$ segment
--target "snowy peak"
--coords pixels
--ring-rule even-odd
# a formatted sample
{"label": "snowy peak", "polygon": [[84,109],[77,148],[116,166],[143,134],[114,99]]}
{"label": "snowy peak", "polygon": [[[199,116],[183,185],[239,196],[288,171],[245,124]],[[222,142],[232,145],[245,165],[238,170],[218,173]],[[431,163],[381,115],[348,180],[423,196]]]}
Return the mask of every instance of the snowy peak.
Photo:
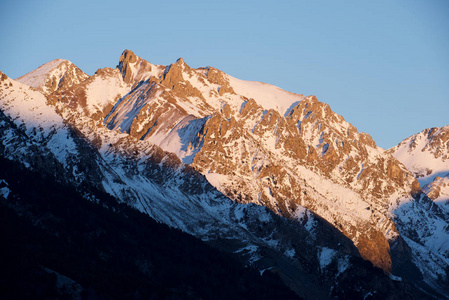
{"label": "snowy peak", "polygon": [[89,77],[89,76],[68,60],[57,59],[43,65],[36,69],[16,79],[18,81],[28,85],[46,95],[48,95],[59,89],[63,89],[82,82]]}
{"label": "snowy peak", "polygon": [[449,126],[439,127],[426,129],[421,132],[411,136],[401,142],[396,146],[388,150],[397,159],[401,162],[413,173],[420,183],[423,186],[431,182],[438,176],[445,176],[449,171]]}
{"label": "snowy peak", "polygon": [[182,82],[186,81],[183,75],[183,71],[186,70],[186,71],[190,70],[190,67],[186,64],[182,58],[179,58],[176,62],[172,64],[165,69],[163,81],[160,83],[167,87],[173,89],[175,85],[181,82]]}
{"label": "snowy peak", "polygon": [[434,158],[440,158],[444,161],[449,159],[449,125],[439,128],[433,128],[429,131],[428,136],[428,142],[426,146],[429,151],[434,154]]}
{"label": "snowy peak", "polygon": [[396,158],[405,165],[410,172],[412,172],[419,182],[423,190],[431,200],[444,210],[449,211],[449,125],[445,126],[425,129],[421,132],[411,136],[401,142],[396,146],[388,150]]}
{"label": "snowy peak", "polygon": [[[3,77],[0,83],[0,132],[3,132],[0,136],[0,154],[4,157],[12,160],[16,160],[27,167],[42,167],[42,171],[48,172],[51,174],[60,174],[62,165],[70,161],[72,162],[78,160],[79,150],[73,130],[48,102],[46,97],[40,92],[27,85],[11,79]],[[67,163],[67,171],[72,173],[73,169]]]}

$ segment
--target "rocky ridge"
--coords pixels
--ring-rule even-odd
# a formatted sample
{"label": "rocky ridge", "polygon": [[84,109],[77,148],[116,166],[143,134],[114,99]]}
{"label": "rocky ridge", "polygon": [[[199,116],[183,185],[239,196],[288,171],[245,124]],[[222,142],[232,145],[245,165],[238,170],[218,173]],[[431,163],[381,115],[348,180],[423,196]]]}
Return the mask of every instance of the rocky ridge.
{"label": "rocky ridge", "polygon": [[401,142],[396,146],[388,150],[391,153],[409,169],[423,186],[431,182],[438,176],[444,176],[449,173],[449,125],[439,128],[437,127],[426,129],[421,132],[411,136]]}

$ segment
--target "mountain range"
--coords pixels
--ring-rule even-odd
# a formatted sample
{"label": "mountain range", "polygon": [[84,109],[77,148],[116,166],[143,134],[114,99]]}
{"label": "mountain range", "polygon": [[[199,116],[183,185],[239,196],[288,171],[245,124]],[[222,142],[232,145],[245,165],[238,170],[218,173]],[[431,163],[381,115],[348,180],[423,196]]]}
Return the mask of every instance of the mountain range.
{"label": "mountain range", "polygon": [[[179,230],[180,239],[197,238],[201,251],[220,251],[223,260],[235,261],[249,273],[258,271],[261,278],[254,281],[250,275],[235,275],[236,271],[224,270],[222,262],[209,261],[240,282],[235,284],[261,291],[260,284],[275,294],[263,293],[268,300],[276,295],[283,297],[359,299],[449,298],[449,126],[427,129],[386,150],[378,147],[370,135],[361,132],[316,97],[288,92],[269,84],[240,80],[212,67],[191,68],[181,58],[169,66],[155,65],[125,49],[115,69],[103,68],[90,77],[68,60],[54,60],[15,80],[1,73],[0,90],[0,151],[3,165],[0,192],[3,214],[17,223],[30,223],[25,232],[38,230],[45,235],[62,237],[60,233],[41,219],[66,220],[71,215],[50,209],[52,201],[67,202],[67,206],[102,207],[122,218],[112,228],[126,228],[155,221],[169,226],[160,230]],[[56,274],[77,288],[64,294],[74,298],[89,294],[98,297],[114,298],[105,281],[93,284],[59,261],[47,262],[43,253],[35,273]],[[162,286],[178,296],[207,299],[211,296],[193,283],[182,287]],[[27,178],[34,177],[43,184],[51,182],[47,191],[20,181],[20,174]],[[39,242],[16,241],[11,238],[5,245],[22,248],[39,247]],[[103,233],[114,240],[115,235],[130,236],[130,232],[104,229],[105,225],[97,224]],[[150,294],[154,287],[131,296],[135,298],[150,296],[169,299],[170,295]],[[114,270],[112,255],[103,255],[104,250],[97,250],[101,261]],[[148,281],[169,272],[160,267],[145,275]],[[98,245],[98,233],[83,236],[83,242]],[[171,246],[171,256],[177,246],[164,241],[161,235],[154,235],[153,242]],[[209,262],[184,266],[199,274]],[[54,189],[71,191],[70,202],[62,193],[52,194]],[[266,275],[274,276],[272,289],[263,281]],[[136,243],[143,253],[148,245],[136,238]],[[88,260],[83,258],[84,264],[101,265],[95,260]],[[215,281],[210,278],[208,284],[219,284],[222,280],[218,275]],[[23,194],[29,187],[38,197]],[[235,298],[241,298],[247,291],[236,291]],[[62,293],[61,285],[55,285],[54,293]],[[61,241],[61,247],[69,247],[71,241]],[[190,282],[187,276],[178,278],[180,282]],[[118,246],[110,248],[118,252],[126,251]],[[76,235],[74,230],[65,232],[66,236]],[[145,240],[153,238],[147,229]],[[69,259],[78,260],[82,252]]]}

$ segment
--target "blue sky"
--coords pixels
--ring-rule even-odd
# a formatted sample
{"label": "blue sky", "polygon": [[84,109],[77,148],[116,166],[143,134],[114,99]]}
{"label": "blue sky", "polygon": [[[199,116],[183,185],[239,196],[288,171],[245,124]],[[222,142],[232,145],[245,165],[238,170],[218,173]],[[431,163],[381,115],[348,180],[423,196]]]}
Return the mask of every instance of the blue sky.
{"label": "blue sky", "polygon": [[291,92],[315,95],[359,129],[372,135],[377,144],[385,149],[393,146],[403,139],[426,128],[449,124],[449,1],[441,0],[339,1],[194,1],[107,1],[23,0],[19,1],[2,1],[0,5],[0,70],[12,78],[16,78],[56,58],[68,59],[90,75],[101,67],[115,67],[122,51],[127,48],[154,64],[170,64],[181,56],[191,67],[214,66],[237,78],[271,83]]}

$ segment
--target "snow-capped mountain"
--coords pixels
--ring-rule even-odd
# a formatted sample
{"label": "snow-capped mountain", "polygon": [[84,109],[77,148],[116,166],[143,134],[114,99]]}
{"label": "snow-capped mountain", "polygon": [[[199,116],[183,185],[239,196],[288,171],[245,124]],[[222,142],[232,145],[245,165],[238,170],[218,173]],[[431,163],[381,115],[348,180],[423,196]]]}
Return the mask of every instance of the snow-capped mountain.
{"label": "snow-capped mountain", "polygon": [[[293,290],[303,296],[329,295],[333,282],[322,283],[324,276],[332,278],[355,269],[366,268],[352,243],[331,226],[304,208],[303,227],[281,218],[263,207],[251,204],[241,205],[232,201],[213,188],[203,176],[190,167],[181,163],[175,155],[165,152],[156,146],[143,143],[125,134],[102,127],[101,122],[87,116],[82,117],[78,111],[85,112],[85,108],[69,106],[66,112],[55,110],[43,95],[30,87],[8,78],[2,74],[0,102],[1,108],[1,155],[6,158],[61,181],[72,183],[91,201],[98,201],[88,190],[92,187],[108,192],[119,200],[139,209],[158,221],[192,234],[213,245],[231,253],[247,264],[256,266],[262,271],[268,269],[278,271]],[[102,71],[83,82],[83,87],[96,86],[105,80]],[[6,199],[15,192],[1,187]],[[375,280],[388,281],[388,277],[378,275]],[[368,290],[372,283],[360,283]],[[311,290],[304,288],[310,284],[318,288]],[[341,289],[334,287],[334,293],[344,293]],[[299,275],[303,280],[295,280]]]}
{"label": "snow-capped mountain", "polygon": [[[194,235],[215,246],[235,254],[242,260],[262,270],[275,270],[294,291],[305,297],[321,297],[342,296],[349,283],[357,281],[362,287],[358,295],[363,299],[380,281],[391,284],[410,284],[439,297],[448,296],[448,216],[423,193],[417,180],[405,167],[389,153],[378,147],[368,134],[362,133],[313,96],[290,93],[268,84],[239,80],[211,67],[193,69],[181,59],[169,66],[153,65],[127,50],[121,55],[117,69],[99,69],[94,76],[70,76],[70,83],[52,90],[29,86],[2,76],[0,95],[2,142],[0,149],[3,157],[22,163],[28,167],[52,173],[84,190],[89,199],[88,186],[92,185],[137,208],[157,220]],[[375,276],[367,282],[353,273],[367,268],[361,261],[360,256],[386,272],[391,277]],[[32,75],[28,73],[20,78],[53,78],[54,68],[49,66]],[[313,293],[322,288],[322,295]],[[311,291],[309,285],[317,287]]]}

